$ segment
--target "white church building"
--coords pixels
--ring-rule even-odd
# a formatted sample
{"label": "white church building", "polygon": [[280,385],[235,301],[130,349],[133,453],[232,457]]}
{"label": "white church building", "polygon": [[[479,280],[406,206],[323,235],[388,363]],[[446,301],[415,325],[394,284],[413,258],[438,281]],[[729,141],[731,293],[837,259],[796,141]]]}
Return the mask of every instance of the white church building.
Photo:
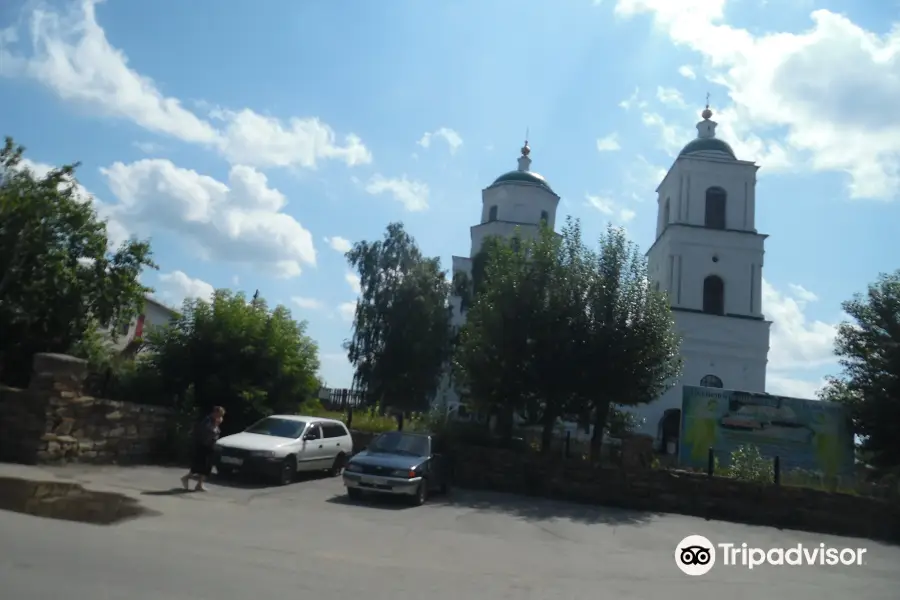
{"label": "white church building", "polygon": [[[770,323],[763,316],[760,302],[765,235],[757,232],[755,220],[756,163],[738,159],[729,144],[715,136],[716,125],[707,106],[697,127],[698,136],[683,148],[657,189],[658,214],[655,241],[647,252],[649,274],[654,286],[669,296],[677,331],[682,337],[683,370],[681,379],[657,401],[633,409],[645,421],[640,432],[655,436],[660,443],[678,436],[683,384],[761,392],[765,392]],[[472,261],[487,236],[511,236],[517,228],[523,238],[537,235],[542,221],[554,228],[559,197],[543,177],[531,171],[530,150],[526,142],[516,170],[503,174],[482,191],[482,211],[480,223],[471,227],[470,257],[453,256],[453,271],[471,273]],[[437,396],[451,411],[460,410],[460,398],[447,378]],[[462,325],[465,317],[458,297],[454,299],[454,326]]]}

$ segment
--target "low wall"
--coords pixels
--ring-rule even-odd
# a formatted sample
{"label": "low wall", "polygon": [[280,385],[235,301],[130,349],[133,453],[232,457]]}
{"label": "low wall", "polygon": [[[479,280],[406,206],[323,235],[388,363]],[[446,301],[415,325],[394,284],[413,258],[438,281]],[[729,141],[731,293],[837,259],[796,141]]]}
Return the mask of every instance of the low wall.
{"label": "low wall", "polygon": [[455,480],[460,487],[515,493],[644,511],[674,513],[714,519],[831,534],[900,542],[900,507],[890,501],[846,494],[824,492],[806,488],[757,484],[719,477],[710,477],[700,474],[649,469],[594,468],[583,462],[554,460],[507,450],[471,447],[460,447],[455,450]]}
{"label": "low wall", "polygon": [[129,464],[150,462],[166,441],[173,413],[166,408],[96,398],[80,395],[87,370],[87,362],[66,355],[38,354],[34,360],[34,373],[28,390],[0,389],[0,460],[28,463],[86,462],[105,464]]}

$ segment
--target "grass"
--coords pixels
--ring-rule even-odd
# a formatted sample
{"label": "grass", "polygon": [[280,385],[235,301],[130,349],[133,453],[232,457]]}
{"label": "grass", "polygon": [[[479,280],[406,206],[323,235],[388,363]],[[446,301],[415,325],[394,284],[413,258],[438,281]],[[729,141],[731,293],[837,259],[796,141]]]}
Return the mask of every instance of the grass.
{"label": "grass", "polygon": [[[397,420],[393,417],[380,414],[376,408],[354,409],[350,427],[354,430],[369,433],[379,433],[397,430]],[[347,413],[343,412],[326,410],[319,401],[303,403],[300,408],[299,412],[310,416],[334,419],[347,423]],[[415,415],[404,422],[404,430],[414,431],[428,428],[422,416]]]}

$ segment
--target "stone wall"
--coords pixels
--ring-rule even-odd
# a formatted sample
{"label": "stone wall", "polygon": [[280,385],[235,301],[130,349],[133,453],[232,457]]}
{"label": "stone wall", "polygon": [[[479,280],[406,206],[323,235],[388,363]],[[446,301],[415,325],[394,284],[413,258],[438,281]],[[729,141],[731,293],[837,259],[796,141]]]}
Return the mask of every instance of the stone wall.
{"label": "stone wall", "polygon": [[800,530],[900,542],[900,506],[894,501],[794,487],[757,484],[699,474],[651,469],[594,468],[581,461],[566,461],[506,450],[471,447],[455,448],[455,480],[460,487],[515,493],[637,510],[683,514],[706,518]]}
{"label": "stone wall", "polygon": [[38,354],[34,360],[34,372],[28,390],[0,389],[0,460],[28,463],[85,462],[104,464],[129,464],[149,462],[166,441],[174,414],[165,408],[96,398],[80,395],[87,370],[87,362],[66,355]]}

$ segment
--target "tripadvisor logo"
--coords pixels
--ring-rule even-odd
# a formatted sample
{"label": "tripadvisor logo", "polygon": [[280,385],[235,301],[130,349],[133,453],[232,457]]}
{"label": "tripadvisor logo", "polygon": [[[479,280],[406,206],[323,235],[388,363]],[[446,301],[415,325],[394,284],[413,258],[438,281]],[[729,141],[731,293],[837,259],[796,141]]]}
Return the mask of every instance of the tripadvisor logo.
{"label": "tripadvisor logo", "polygon": [[751,546],[746,543],[723,543],[713,544],[708,538],[698,535],[690,535],[682,540],[676,547],[674,555],[676,564],[681,571],[690,576],[697,576],[706,574],[718,563],[724,566],[752,568],[764,565],[779,566],[802,566],[806,565],[833,566],[843,565],[847,566],[864,564],[865,548],[844,548],[830,547],[823,543],[816,545],[797,544],[788,547],[763,548]]}

